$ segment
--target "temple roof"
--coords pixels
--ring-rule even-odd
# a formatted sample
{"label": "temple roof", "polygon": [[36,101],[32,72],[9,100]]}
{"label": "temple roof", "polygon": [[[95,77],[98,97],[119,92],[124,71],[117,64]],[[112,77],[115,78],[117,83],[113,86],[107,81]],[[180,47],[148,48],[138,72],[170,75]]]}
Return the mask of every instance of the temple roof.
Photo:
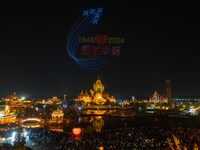
{"label": "temple roof", "polygon": [[99,79],[98,79],[95,84],[102,84],[101,80]]}
{"label": "temple roof", "polygon": [[58,109],[56,110],[55,111],[54,109],[53,114],[63,114],[63,111]]}

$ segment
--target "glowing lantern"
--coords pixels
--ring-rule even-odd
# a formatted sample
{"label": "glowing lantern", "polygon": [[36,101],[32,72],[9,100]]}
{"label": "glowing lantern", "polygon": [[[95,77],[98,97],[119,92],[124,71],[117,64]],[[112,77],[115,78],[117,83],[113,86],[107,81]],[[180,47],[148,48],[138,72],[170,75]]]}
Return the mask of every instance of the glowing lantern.
{"label": "glowing lantern", "polygon": [[81,128],[73,128],[72,133],[77,136],[80,135],[81,131]]}

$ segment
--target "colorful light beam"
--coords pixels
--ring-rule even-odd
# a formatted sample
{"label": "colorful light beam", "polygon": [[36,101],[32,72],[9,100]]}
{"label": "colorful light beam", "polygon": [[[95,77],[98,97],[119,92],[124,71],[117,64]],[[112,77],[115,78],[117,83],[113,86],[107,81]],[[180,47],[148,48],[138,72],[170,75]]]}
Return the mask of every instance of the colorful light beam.
{"label": "colorful light beam", "polygon": [[77,49],[79,37],[80,37],[86,33],[91,27],[98,24],[100,17],[103,11],[103,8],[99,8],[95,9],[92,9],[84,10],[81,17],[79,18],[72,28],[67,40],[67,44],[66,45],[67,51],[71,58],[73,58],[76,63],[82,68],[89,69],[97,69],[102,67],[107,63],[105,59],[103,57],[99,56],[92,56],[85,58],[81,58],[77,56]]}

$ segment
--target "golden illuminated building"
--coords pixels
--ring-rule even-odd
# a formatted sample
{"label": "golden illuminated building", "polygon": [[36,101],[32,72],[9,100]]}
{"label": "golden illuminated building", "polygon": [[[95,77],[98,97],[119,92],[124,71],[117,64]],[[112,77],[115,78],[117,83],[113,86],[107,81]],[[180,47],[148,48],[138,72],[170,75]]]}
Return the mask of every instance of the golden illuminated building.
{"label": "golden illuminated building", "polygon": [[1,101],[0,104],[0,124],[5,124],[14,123],[16,121],[16,117],[15,113],[10,111],[10,106],[7,105],[6,102]]}
{"label": "golden illuminated building", "polygon": [[88,94],[87,89],[84,93],[83,90],[81,92],[78,97],[78,101],[83,101],[84,103],[89,105],[93,103],[94,104],[100,105],[104,105],[106,102],[111,103],[116,103],[116,99],[112,95],[110,98],[109,94],[104,93],[104,90],[105,88],[100,79],[98,78],[96,82],[95,82],[93,86],[93,90],[90,90],[90,94]]}
{"label": "golden illuminated building", "polygon": [[61,104],[61,103],[60,99],[56,96],[53,96],[51,100],[53,100],[51,101],[57,104]]}
{"label": "golden illuminated building", "polygon": [[37,100],[37,102],[35,103],[40,104],[50,104],[48,105],[57,104],[58,105],[62,103],[60,99],[56,96],[52,96],[54,97],[47,99],[43,99]]}
{"label": "golden illuminated building", "polygon": [[86,93],[82,92],[84,91],[82,90],[78,97],[79,102],[80,101],[83,101],[85,103],[89,103],[93,102],[91,101],[92,99],[89,95],[87,91],[84,92]]}
{"label": "golden illuminated building", "polygon": [[11,95],[5,99],[6,101],[9,105],[11,109],[12,110],[16,110],[14,109],[18,108],[32,107],[32,102],[30,100],[21,98],[16,95],[16,92],[14,92],[13,95]]}
{"label": "golden illuminated building", "polygon": [[10,96],[6,98],[6,100],[9,104],[11,108],[11,109],[17,107],[23,107],[22,99],[19,98],[16,94],[16,92],[14,92],[12,96],[11,94]]}
{"label": "golden illuminated building", "polygon": [[47,104],[58,104],[58,105],[62,103],[60,99],[56,96],[54,96],[45,103]]}
{"label": "golden illuminated building", "polygon": [[63,117],[64,115],[63,111],[59,109],[56,110],[55,109],[51,115],[52,117],[52,121],[55,122],[59,123],[63,121]]}

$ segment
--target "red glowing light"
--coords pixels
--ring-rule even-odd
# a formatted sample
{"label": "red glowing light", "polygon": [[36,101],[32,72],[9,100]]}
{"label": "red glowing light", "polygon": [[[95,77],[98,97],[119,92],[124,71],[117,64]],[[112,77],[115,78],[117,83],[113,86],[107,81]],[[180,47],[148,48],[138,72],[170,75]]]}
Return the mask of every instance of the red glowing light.
{"label": "red glowing light", "polygon": [[73,134],[77,136],[80,135],[81,131],[81,128],[73,128],[72,131]]}

